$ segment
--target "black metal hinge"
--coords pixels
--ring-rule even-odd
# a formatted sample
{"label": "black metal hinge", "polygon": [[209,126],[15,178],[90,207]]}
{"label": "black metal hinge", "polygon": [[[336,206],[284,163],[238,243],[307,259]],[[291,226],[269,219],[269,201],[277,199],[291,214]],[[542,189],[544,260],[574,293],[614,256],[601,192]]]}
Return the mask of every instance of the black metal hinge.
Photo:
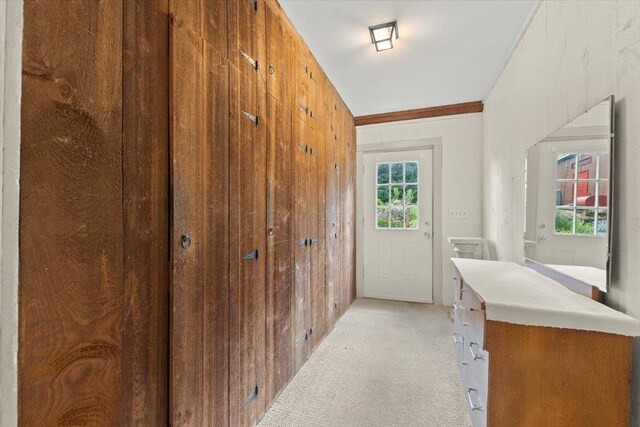
{"label": "black metal hinge", "polygon": [[257,127],[259,123],[259,118],[257,115],[253,115],[247,112],[243,111],[242,112],[244,116],[245,116],[253,122],[254,122]]}
{"label": "black metal hinge", "polygon": [[241,49],[240,51],[241,55],[257,70],[259,69],[259,65],[257,60],[254,59],[243,51]]}
{"label": "black metal hinge", "polygon": [[311,245],[318,244],[318,240],[316,239],[309,239],[309,245]]}
{"label": "black metal hinge", "polygon": [[242,259],[245,260],[258,259],[258,251],[257,249],[253,252],[243,256]]}
{"label": "black metal hinge", "polygon": [[299,246],[306,246],[304,247],[308,246],[309,243],[307,239],[302,239],[304,240],[300,240],[298,243]]}
{"label": "black metal hinge", "polygon": [[308,114],[308,107],[305,105],[301,103],[298,104],[301,109],[306,113],[304,114]]}
{"label": "black metal hinge", "polygon": [[308,152],[309,148],[307,144],[299,144],[299,146],[304,152]]}
{"label": "black metal hinge", "polygon": [[257,384],[254,389],[243,401],[242,403],[242,407],[245,407],[250,401],[256,397],[257,397],[259,389]]}

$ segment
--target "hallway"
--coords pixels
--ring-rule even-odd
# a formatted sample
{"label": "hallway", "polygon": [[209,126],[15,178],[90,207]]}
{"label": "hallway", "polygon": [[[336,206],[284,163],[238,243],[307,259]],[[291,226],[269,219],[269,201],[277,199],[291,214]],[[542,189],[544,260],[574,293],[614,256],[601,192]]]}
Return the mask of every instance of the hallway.
{"label": "hallway", "polygon": [[453,327],[445,307],[431,305],[366,299],[357,299],[336,326],[274,403],[261,422],[259,427],[284,426],[464,426],[470,425],[465,397],[455,363],[451,335]]}

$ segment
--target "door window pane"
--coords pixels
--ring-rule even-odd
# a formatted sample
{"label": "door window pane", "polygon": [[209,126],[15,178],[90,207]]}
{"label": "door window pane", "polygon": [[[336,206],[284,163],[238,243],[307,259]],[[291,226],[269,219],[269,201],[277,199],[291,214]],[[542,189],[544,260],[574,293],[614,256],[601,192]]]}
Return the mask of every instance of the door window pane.
{"label": "door window pane", "polygon": [[384,184],[389,183],[389,164],[378,164],[377,167],[377,183],[380,184]]}
{"label": "door window pane", "polygon": [[417,183],[418,181],[418,164],[415,162],[409,162],[405,163],[405,182],[408,183]]}
{"label": "door window pane", "polygon": [[401,185],[393,185],[395,186],[391,186],[391,193],[390,198],[392,206],[393,205],[403,205],[404,191],[404,187]]}
{"label": "door window pane", "polygon": [[388,228],[389,226],[389,208],[377,208],[377,227],[380,228]]}
{"label": "door window pane", "polygon": [[407,185],[405,188],[405,204],[410,205],[417,205],[418,203],[418,186],[416,185]]}
{"label": "door window pane", "polygon": [[415,206],[411,207],[406,207],[405,210],[405,228],[410,229],[417,229],[418,227],[418,208]]}
{"label": "door window pane", "polygon": [[607,235],[608,231],[608,209],[598,209],[597,214],[596,230],[597,234],[602,236]]}
{"label": "door window pane", "polygon": [[389,186],[378,186],[377,191],[377,205],[380,206],[387,206],[389,203]]}
{"label": "door window pane", "polygon": [[555,223],[555,232],[563,234],[573,234],[574,216],[574,210],[559,209],[556,210]]}
{"label": "door window pane", "polygon": [[391,228],[404,228],[404,215],[403,208],[401,207],[392,207],[390,211],[390,224]]}
{"label": "door window pane", "polygon": [[404,170],[403,163],[393,163],[391,166],[391,183],[403,183],[404,179]]}
{"label": "door window pane", "polygon": [[576,212],[575,233],[585,235],[593,235],[594,233],[595,209],[578,209]]}

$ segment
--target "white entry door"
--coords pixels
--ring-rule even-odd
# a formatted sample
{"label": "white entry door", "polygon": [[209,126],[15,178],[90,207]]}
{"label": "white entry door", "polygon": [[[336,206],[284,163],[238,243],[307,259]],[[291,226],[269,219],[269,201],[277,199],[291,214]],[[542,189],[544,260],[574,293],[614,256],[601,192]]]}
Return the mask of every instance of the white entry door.
{"label": "white entry door", "polygon": [[368,153],[364,155],[364,174],[363,185],[364,207],[364,297],[429,303],[433,302],[432,290],[433,244],[433,153],[429,148],[415,151],[385,152]]}

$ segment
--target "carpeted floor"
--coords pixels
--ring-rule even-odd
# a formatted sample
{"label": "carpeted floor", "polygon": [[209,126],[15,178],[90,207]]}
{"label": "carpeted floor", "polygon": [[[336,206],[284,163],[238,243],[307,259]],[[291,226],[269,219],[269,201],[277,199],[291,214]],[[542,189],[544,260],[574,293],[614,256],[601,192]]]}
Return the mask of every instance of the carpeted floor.
{"label": "carpeted floor", "polygon": [[258,427],[305,426],[357,427],[362,426],[470,426],[470,421],[463,389],[458,375],[452,343],[452,325],[446,308],[432,305],[364,299],[360,299],[355,302],[274,403],[260,423]]}

